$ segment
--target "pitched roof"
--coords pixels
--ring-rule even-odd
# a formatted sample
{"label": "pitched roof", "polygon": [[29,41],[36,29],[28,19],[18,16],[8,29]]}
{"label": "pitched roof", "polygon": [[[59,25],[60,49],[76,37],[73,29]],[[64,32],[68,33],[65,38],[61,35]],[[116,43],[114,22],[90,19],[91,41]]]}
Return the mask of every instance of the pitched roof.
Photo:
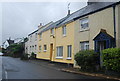
{"label": "pitched roof", "polygon": [[42,31],[41,32],[47,31],[48,30],[52,28],[56,28],[66,24],[67,23],[74,21],[77,19],[78,19],[85,16],[99,11],[107,8],[112,6],[113,5],[120,4],[120,0],[119,2],[100,2],[93,4],[87,6],[69,15],[59,20],[52,24],[48,27],[46,28]]}
{"label": "pitched roof", "polygon": [[14,43],[14,40],[9,40],[11,39],[7,40],[9,44],[9,45]]}

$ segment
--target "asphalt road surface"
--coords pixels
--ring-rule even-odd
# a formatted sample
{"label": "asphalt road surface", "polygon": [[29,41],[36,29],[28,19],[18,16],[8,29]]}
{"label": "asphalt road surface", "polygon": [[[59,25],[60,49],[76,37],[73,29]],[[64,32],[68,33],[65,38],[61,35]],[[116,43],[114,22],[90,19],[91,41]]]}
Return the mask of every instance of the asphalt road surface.
{"label": "asphalt road surface", "polygon": [[59,70],[53,68],[49,68],[49,66],[45,65],[47,66],[41,66],[37,64],[32,63],[28,61],[23,61],[17,58],[6,57],[2,57],[2,68],[3,66],[2,71],[2,78],[5,79],[99,79],[96,77],[86,76],[82,75],[69,73],[63,72]]}

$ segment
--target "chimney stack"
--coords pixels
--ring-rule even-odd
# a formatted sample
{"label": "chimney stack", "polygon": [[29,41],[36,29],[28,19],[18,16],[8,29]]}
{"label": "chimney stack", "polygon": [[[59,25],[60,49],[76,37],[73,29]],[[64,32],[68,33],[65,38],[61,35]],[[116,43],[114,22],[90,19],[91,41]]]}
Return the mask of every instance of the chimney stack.
{"label": "chimney stack", "polygon": [[68,15],[70,15],[70,10],[68,10]]}
{"label": "chimney stack", "polygon": [[68,5],[68,12],[67,16],[70,15],[70,8],[69,10],[70,2]]}
{"label": "chimney stack", "polygon": [[42,23],[40,23],[38,27],[38,29],[42,27]]}

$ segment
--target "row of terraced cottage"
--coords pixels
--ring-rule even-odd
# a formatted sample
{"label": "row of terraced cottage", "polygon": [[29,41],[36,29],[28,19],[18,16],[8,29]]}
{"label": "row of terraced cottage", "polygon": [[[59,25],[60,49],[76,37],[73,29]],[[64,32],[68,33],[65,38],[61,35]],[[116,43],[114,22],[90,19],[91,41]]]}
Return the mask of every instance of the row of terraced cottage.
{"label": "row of terraced cottage", "polygon": [[55,22],[51,22],[43,26],[41,24],[38,26],[38,30],[35,31],[28,35],[28,39],[29,39],[25,44],[25,51],[27,54],[31,54],[33,51],[36,55],[36,58],[41,59],[49,60],[54,62],[69,63],[74,65],[75,66],[76,64],[74,60],[74,57],[76,53],[82,50],[88,50],[92,49],[96,51],[97,52],[99,52],[104,49],[116,47],[120,48],[120,2],[88,2],[88,5],[85,7],[71,14],[69,14],[65,17]]}

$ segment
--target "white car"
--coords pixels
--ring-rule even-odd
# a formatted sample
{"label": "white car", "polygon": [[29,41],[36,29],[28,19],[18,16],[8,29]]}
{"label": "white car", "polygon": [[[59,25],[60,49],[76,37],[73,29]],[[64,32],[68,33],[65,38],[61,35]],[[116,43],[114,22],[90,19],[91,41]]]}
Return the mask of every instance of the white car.
{"label": "white car", "polygon": [[4,54],[0,52],[0,56],[2,56]]}

